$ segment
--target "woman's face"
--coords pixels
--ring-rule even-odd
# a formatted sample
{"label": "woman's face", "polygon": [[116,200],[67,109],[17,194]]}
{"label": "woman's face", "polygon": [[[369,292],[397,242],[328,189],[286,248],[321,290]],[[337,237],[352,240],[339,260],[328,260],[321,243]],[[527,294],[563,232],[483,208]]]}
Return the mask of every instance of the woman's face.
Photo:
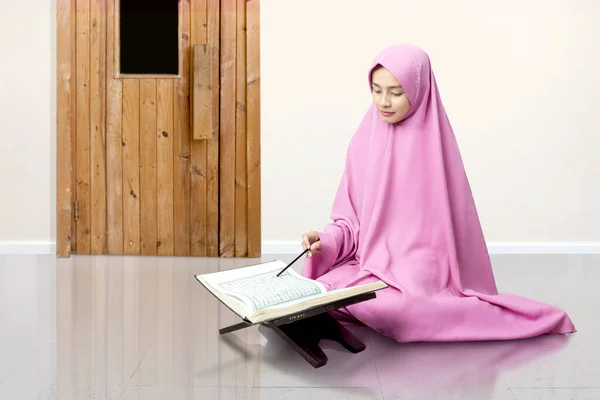
{"label": "woman's face", "polygon": [[409,100],[402,87],[393,74],[382,66],[376,68],[372,74],[372,91],[373,101],[379,112],[379,114],[384,121],[392,124],[401,121],[408,113],[410,106]]}

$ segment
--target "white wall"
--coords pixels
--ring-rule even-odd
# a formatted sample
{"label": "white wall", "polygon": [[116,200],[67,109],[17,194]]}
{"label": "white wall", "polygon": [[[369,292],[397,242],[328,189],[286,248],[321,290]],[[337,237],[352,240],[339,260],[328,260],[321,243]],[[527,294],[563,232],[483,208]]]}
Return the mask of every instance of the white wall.
{"label": "white wall", "polygon": [[326,223],[343,164],[346,145],[370,102],[366,74],[374,54],[390,43],[408,41],[425,48],[430,55],[444,101],[460,145],[488,242],[600,242],[600,28],[600,2],[592,0],[509,0],[501,2],[474,0],[453,1],[439,0],[421,1],[379,0],[373,2],[334,0],[308,0],[302,2],[263,0],[262,31],[264,237],[268,240],[297,240],[305,230],[319,229]]}
{"label": "white wall", "polygon": [[[600,20],[600,2],[589,0],[509,0],[504,2],[432,0],[428,1],[380,0],[373,2],[333,0],[262,0],[262,78],[263,240],[276,242],[297,241],[302,231],[321,228],[328,220],[331,204],[343,166],[346,145],[370,101],[365,73],[375,53],[392,42],[407,41],[424,47],[431,56],[446,107],[459,140],[488,242],[600,242],[600,125],[595,121],[600,109],[600,28],[592,24]],[[43,0],[0,1],[0,191],[0,242],[49,242],[54,240],[55,212],[55,30],[54,6]]]}
{"label": "white wall", "polygon": [[55,158],[55,31],[55,18],[52,12],[54,1],[36,0],[22,0],[16,1],[0,0],[0,214],[0,245],[9,242],[49,242],[55,240]]}

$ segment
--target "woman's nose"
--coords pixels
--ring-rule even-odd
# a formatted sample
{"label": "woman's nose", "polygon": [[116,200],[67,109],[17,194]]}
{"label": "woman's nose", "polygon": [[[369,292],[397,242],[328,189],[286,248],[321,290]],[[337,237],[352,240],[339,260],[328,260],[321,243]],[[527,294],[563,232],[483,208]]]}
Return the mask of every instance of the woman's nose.
{"label": "woman's nose", "polygon": [[387,106],[389,105],[389,101],[387,96],[386,95],[382,95],[380,98],[380,105],[383,106]]}

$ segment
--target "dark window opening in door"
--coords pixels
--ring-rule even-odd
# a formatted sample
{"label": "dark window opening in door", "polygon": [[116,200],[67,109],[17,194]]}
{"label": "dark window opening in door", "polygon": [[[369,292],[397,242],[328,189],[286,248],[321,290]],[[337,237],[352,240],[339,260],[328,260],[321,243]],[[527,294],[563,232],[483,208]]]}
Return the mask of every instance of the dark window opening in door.
{"label": "dark window opening in door", "polygon": [[178,0],[120,0],[119,18],[120,74],[136,74],[153,75],[157,74],[178,75],[179,67]]}

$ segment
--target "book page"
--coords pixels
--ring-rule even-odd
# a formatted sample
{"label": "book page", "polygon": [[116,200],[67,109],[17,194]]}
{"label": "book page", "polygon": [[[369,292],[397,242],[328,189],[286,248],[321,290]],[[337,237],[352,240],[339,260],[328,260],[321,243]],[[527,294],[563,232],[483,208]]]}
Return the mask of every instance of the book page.
{"label": "book page", "polygon": [[342,300],[348,298],[362,294],[377,291],[389,287],[382,281],[378,281],[366,284],[333,290],[332,291],[311,296],[303,301],[291,301],[279,306],[264,308],[258,311],[251,316],[252,322],[257,323],[287,316],[291,316],[292,320],[297,317],[292,314],[301,313],[305,315],[309,309],[322,307],[328,304],[334,303]]}
{"label": "book page", "polygon": [[201,275],[203,277],[212,284],[220,284],[220,283],[252,276],[271,271],[279,271],[284,268],[286,264],[282,261],[278,260],[274,261],[258,264],[225,270]]}
{"label": "book page", "polygon": [[[332,290],[328,292],[321,292],[316,295],[312,296],[312,300],[318,300],[323,297],[330,297],[334,296],[339,293],[351,292],[356,291],[356,287],[350,287],[346,288],[343,288]],[[296,300],[294,299],[289,302],[285,306],[292,306],[296,305],[305,301],[305,299],[300,299]],[[276,308],[276,306],[272,307],[265,307],[265,310],[271,310]]]}
{"label": "book page", "polygon": [[322,289],[320,285],[307,279],[298,278],[293,274],[285,273],[278,277],[271,271],[260,274],[218,283],[219,289],[228,294],[239,297],[245,297],[247,302],[256,310],[316,295],[322,293]]}

